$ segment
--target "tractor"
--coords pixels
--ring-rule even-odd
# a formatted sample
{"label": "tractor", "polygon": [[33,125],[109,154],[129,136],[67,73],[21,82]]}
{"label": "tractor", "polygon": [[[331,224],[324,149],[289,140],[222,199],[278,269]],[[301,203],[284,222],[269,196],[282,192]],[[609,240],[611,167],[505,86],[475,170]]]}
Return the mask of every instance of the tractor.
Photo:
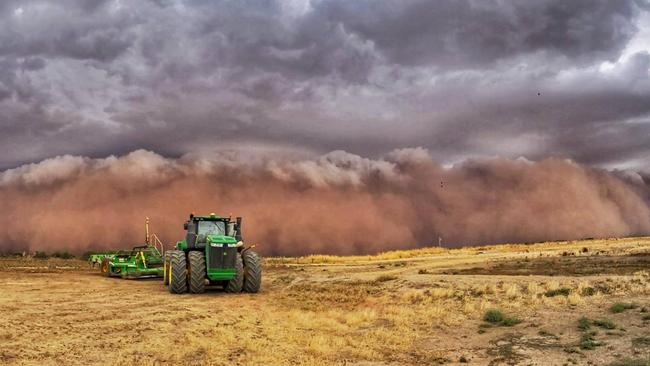
{"label": "tractor", "polygon": [[164,257],[164,285],[168,286],[170,293],[179,294],[189,292],[195,294],[204,293],[207,285],[222,286],[226,292],[235,293],[243,292],[256,293],[260,290],[262,273],[261,264],[261,257],[249,247],[244,246],[242,236],[242,218],[222,217],[212,213],[208,216],[197,216],[190,214],[188,220],[184,223],[185,239],[177,242],[175,249],[166,251]]}

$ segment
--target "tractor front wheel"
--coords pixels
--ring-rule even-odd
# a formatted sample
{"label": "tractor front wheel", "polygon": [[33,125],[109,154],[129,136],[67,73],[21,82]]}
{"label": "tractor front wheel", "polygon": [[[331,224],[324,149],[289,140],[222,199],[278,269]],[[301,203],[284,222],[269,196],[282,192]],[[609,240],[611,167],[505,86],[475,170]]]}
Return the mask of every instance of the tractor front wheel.
{"label": "tractor front wheel", "polygon": [[243,259],[244,269],[244,276],[243,291],[251,293],[256,293],[260,290],[262,277],[261,258],[258,253],[257,253],[249,249],[244,251],[241,255]]}
{"label": "tractor front wheel", "polygon": [[181,294],[187,292],[187,265],[184,251],[174,250],[170,252],[169,257],[170,261],[168,277],[169,277],[169,289],[170,293]]}
{"label": "tractor front wheel", "polygon": [[235,263],[235,267],[236,273],[234,278],[228,281],[225,287],[225,291],[231,293],[238,293],[242,291],[244,279],[243,263],[242,259],[240,255],[236,255]]}
{"label": "tractor front wheel", "polygon": [[190,251],[188,255],[189,267],[189,276],[188,280],[189,284],[189,292],[195,294],[204,293],[205,291],[206,265],[205,260],[204,253],[199,251]]}

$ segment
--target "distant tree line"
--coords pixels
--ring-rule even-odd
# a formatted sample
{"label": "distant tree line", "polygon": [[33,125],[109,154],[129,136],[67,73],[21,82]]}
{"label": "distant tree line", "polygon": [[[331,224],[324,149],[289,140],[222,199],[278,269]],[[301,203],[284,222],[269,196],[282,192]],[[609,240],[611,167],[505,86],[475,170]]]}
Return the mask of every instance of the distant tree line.
{"label": "distant tree line", "polygon": [[36,251],[33,256],[35,258],[42,259],[53,258],[68,259],[72,259],[76,256],[72,254],[67,251],[60,252],[58,251],[52,253],[48,255],[46,252],[42,251]]}
{"label": "distant tree line", "polygon": [[49,253],[45,251],[38,251],[38,250],[32,253],[28,252],[12,252],[8,251],[4,252],[0,252],[0,257],[30,257],[38,259],[58,258],[63,259],[70,259],[79,258],[83,260],[87,260],[91,253],[90,251],[83,253],[80,257],[66,250],[64,251],[57,251]]}

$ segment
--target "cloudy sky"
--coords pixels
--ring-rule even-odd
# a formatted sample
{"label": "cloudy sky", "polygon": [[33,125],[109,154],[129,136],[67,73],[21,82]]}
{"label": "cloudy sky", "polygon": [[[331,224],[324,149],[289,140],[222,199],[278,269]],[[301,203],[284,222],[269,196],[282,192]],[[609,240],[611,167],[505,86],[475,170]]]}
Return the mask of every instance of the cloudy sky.
{"label": "cloudy sky", "polygon": [[413,0],[385,1],[363,0],[205,1],[158,0],[154,1],[98,0],[0,1],[0,170],[62,154],[100,157],[145,148],[170,157],[236,150],[283,154],[316,155],[339,149],[371,157],[402,147],[426,147],[435,159],[448,164],[472,157],[540,158],[557,155],[600,167],[650,170],[650,6],[646,0],[612,1],[580,0],[493,1],[481,0]]}

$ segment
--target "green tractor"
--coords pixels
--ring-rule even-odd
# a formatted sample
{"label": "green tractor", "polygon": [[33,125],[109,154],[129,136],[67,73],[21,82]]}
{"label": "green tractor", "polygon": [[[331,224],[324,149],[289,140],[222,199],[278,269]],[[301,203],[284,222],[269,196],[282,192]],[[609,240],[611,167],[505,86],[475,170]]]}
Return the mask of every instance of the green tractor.
{"label": "green tractor", "polygon": [[164,285],[168,287],[171,293],[179,294],[188,292],[196,294],[205,292],[206,285],[213,285],[222,286],[226,292],[236,293],[241,292],[257,293],[260,289],[262,272],[261,263],[261,257],[249,247],[244,247],[242,239],[242,218],[237,216],[236,221],[229,217],[221,217],[213,213],[208,216],[199,216],[189,215],[189,220],[183,225],[186,232],[185,239],[177,242],[175,249],[166,251],[164,258]]}

